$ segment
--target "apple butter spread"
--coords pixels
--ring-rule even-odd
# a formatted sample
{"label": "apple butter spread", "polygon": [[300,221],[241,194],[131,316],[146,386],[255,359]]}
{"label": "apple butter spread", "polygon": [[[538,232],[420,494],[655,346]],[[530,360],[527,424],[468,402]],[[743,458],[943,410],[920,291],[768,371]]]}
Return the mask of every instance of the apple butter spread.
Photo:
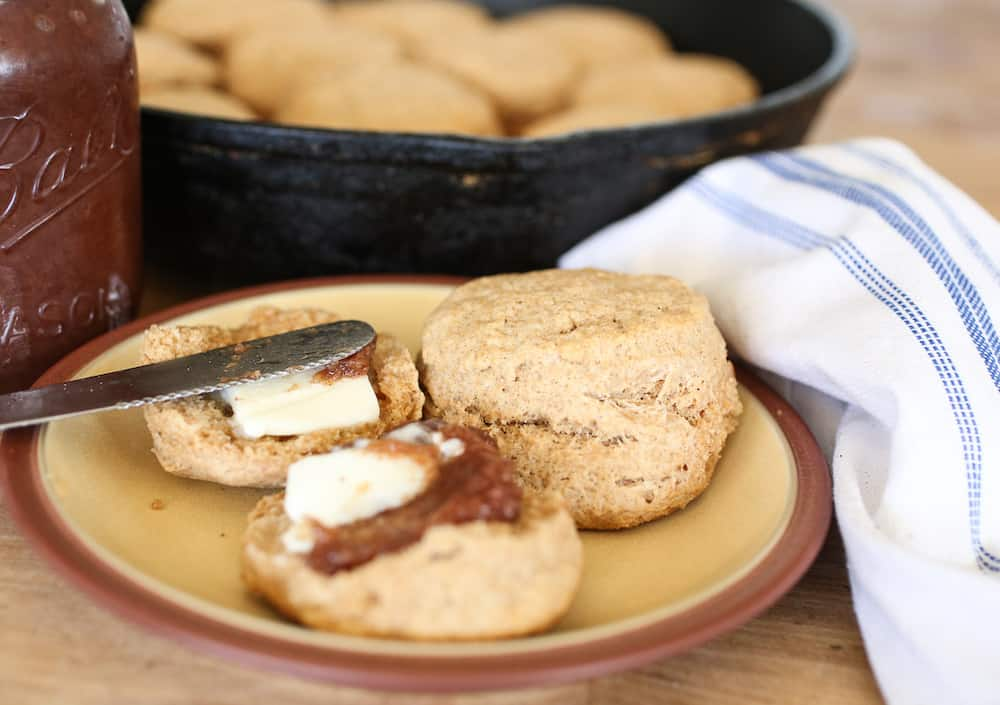
{"label": "apple butter spread", "polygon": [[57,360],[86,341],[131,319],[137,301],[140,267],[140,161],[137,82],[131,27],[120,0],[20,0],[0,3],[0,393],[25,387]]}
{"label": "apple butter spread", "polygon": [[365,451],[397,457],[414,456],[419,463],[429,449],[437,448],[433,461],[434,467],[423,490],[403,504],[363,519],[332,527],[311,520],[312,547],[306,560],[313,569],[328,574],[358,566],[382,554],[401,550],[419,541],[427,530],[436,525],[465,523],[479,520],[510,522],[516,521],[520,515],[522,492],[516,483],[513,462],[500,455],[495,443],[482,432],[433,420],[429,420],[406,425],[387,435],[385,439],[363,444]]}
{"label": "apple butter spread", "polygon": [[345,378],[367,376],[370,370],[372,354],[375,346],[374,340],[356,353],[323,368],[314,374],[313,382],[331,384]]}

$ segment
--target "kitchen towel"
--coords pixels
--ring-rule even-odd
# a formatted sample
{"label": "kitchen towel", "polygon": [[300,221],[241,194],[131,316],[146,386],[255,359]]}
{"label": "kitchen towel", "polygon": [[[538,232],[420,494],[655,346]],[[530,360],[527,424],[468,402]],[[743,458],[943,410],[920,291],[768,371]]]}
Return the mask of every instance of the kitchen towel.
{"label": "kitchen towel", "polygon": [[775,375],[779,388],[804,415],[831,461],[836,517],[844,539],[853,598],[868,655],[885,698],[892,704],[1000,704],[1000,241],[1000,225],[978,205],[896,142],[873,139],[730,159],[711,166],[642,211],[599,232],[563,256],[561,266],[676,275],[707,295],[733,355]]}

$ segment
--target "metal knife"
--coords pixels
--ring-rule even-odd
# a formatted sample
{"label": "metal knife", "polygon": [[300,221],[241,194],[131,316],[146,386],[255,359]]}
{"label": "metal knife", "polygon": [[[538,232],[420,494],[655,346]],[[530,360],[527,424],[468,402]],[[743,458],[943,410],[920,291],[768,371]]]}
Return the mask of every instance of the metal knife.
{"label": "metal knife", "polygon": [[193,355],[58,384],[0,395],[0,431],[37,424],[95,411],[121,410],[213,392],[235,385],[275,378],[298,372],[324,367],[356,353],[374,340],[375,331],[368,323],[349,319],[250,341]]}

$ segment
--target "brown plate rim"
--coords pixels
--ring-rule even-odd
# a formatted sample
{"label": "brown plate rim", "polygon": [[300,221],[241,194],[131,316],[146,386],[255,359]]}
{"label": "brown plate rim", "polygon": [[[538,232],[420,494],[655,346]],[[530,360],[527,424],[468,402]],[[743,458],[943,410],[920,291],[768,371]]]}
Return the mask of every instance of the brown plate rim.
{"label": "brown plate rim", "polygon": [[[221,622],[150,591],[99,558],[65,522],[43,488],[38,458],[39,428],[17,429],[0,436],[0,481],[13,519],[24,537],[57,572],[96,601],[131,622],[195,648],[251,666],[272,669],[312,679],[334,681],[344,685],[382,690],[420,692],[463,692],[541,686],[591,678],[639,666],[693,648],[754,618],[792,588],[811,565],[827,535],[832,513],[832,489],[827,464],[809,429],[792,407],[745,367],[737,367],[737,377],[767,409],[787,439],[796,467],[798,489],[789,521],[781,536],[752,570],[717,594],[682,611],[620,633],[531,653],[510,655],[408,656],[356,652],[341,648],[296,642]],[[64,381],[99,354],[154,323],[243,298],[298,289],[357,284],[458,284],[465,278],[428,275],[327,276],[244,288],[197,299],[131,322],[82,346],[47,371],[34,386]]]}

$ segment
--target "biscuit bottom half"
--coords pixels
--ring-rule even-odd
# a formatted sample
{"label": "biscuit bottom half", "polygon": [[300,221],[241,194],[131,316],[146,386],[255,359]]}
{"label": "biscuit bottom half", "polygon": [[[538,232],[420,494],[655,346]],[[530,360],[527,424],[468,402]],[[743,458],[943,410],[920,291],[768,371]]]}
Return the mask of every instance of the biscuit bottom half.
{"label": "biscuit bottom half", "polygon": [[[227,405],[212,394],[144,407],[144,415],[152,440],[154,454],[164,470],[180,476],[234,486],[270,488],[284,486],[288,465],[305,456],[326,451],[335,445],[363,437],[379,437],[386,429],[420,417],[423,396],[418,387],[417,372],[409,352],[401,342],[389,335],[381,333],[377,337],[371,362],[370,378],[379,401],[380,416],[376,423],[340,428],[330,428],[294,436],[247,439],[237,435],[227,415]],[[239,328],[223,328],[215,326],[153,326],[145,332],[143,344],[143,363],[157,362],[257,338],[339,320],[334,313],[312,309],[279,309],[271,307],[259,307],[252,311],[247,322]]]}
{"label": "biscuit bottom half", "polygon": [[432,526],[419,542],[403,550],[384,554],[358,567],[329,575],[314,570],[306,563],[306,555],[287,552],[280,537],[292,524],[283,507],[283,493],[262,498],[250,515],[242,552],[242,577],[250,590],[266,599],[285,615],[311,627],[348,634],[418,640],[483,640],[519,636],[546,630],[567,612],[578,586],[582,568],[582,545],[571,518],[558,494],[543,494],[525,498],[520,518],[515,523],[478,521],[459,525]]}

